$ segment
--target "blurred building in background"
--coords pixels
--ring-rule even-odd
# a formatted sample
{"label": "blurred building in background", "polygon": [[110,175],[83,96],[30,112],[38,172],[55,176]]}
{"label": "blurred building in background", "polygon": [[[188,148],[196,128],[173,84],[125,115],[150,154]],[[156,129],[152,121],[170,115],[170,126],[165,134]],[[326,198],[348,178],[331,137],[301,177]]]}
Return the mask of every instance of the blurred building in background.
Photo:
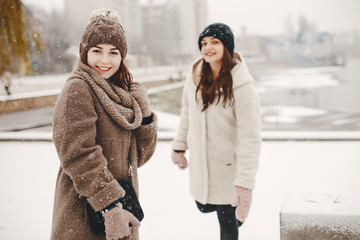
{"label": "blurred building in background", "polygon": [[[296,67],[327,66],[343,66],[346,62],[346,57],[350,51],[346,51],[346,46],[351,49],[356,49],[355,45],[351,40],[345,41],[338,41],[342,39],[329,32],[319,31],[309,27],[296,32],[292,31],[286,34],[270,36],[247,35],[245,28],[240,36],[236,36],[235,41],[236,50],[240,51],[249,63],[260,63],[275,64],[283,66]],[[349,35],[346,35],[350,40]],[[351,55],[356,56],[354,53]]]}
{"label": "blurred building in background", "polygon": [[121,21],[124,26],[128,40],[129,45],[135,41],[142,38],[142,25],[141,8],[139,4],[139,0],[104,0],[100,1],[92,0],[79,0],[75,1],[69,0],[65,0],[64,3],[64,12],[63,12],[65,23],[68,27],[67,31],[71,45],[76,45],[77,50],[83,33],[88,22],[90,14],[95,10],[101,8],[108,8],[113,9],[117,11],[121,17]]}
{"label": "blurred building in background", "polygon": [[206,0],[169,0],[160,4],[155,1],[149,1],[148,4],[143,6],[144,40],[143,44],[144,48],[143,54],[146,56],[150,56],[154,63],[159,65],[176,64],[192,61],[194,57],[199,55],[199,50],[197,44],[198,35],[205,26],[207,22],[207,7]]}
{"label": "blurred building in background", "polygon": [[281,36],[271,37],[268,39],[267,52],[269,60],[281,62],[286,62],[288,65],[305,67],[308,66],[341,66],[345,64],[345,52],[335,43],[333,34],[327,32],[305,31],[301,31],[289,37],[287,36]]}
{"label": "blurred building in background", "polygon": [[[69,0],[64,0],[64,8],[49,13],[36,6],[25,6],[37,21],[35,27],[44,43],[44,48],[40,51],[34,53],[30,56],[32,68],[32,74],[42,74],[70,72],[78,58],[79,43],[90,14],[94,10],[102,7],[115,9],[119,12],[127,37],[129,50],[126,62],[130,68],[170,65],[188,65],[200,54],[197,44],[197,38],[202,29],[208,24],[208,7],[207,0],[81,0],[74,1]],[[301,17],[296,24],[300,25],[294,28],[286,18],[284,33],[277,35],[249,35],[247,26],[243,26],[240,34],[235,36],[235,49],[241,53],[249,64],[256,63],[256,68],[276,65],[281,66],[298,67],[307,66],[342,65],[346,64],[348,58],[360,58],[360,31],[346,32],[329,32],[317,30],[316,24],[310,23],[305,17]]]}
{"label": "blurred building in background", "polygon": [[199,31],[205,26],[207,18],[207,13],[206,0],[185,0],[149,1],[140,3],[140,0],[79,0],[75,1],[69,0],[65,0],[64,15],[66,22],[69,41],[72,46],[70,52],[77,56],[78,46],[79,42],[91,12],[96,9],[104,7],[113,9],[117,11],[121,17],[124,28],[126,32],[129,50],[127,59],[127,63],[133,67],[176,64],[182,63],[191,60],[198,51],[196,47]]}

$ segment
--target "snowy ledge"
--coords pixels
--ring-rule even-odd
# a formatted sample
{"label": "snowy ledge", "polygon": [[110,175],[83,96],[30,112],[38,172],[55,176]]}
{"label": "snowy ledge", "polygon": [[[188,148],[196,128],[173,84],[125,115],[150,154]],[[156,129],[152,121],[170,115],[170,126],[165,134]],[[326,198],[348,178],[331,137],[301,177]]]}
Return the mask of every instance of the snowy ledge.
{"label": "snowy ledge", "polygon": [[50,96],[55,95],[59,95],[61,91],[61,89],[50,89],[52,90],[47,90],[30,92],[22,93],[18,93],[8,96],[0,96],[0,101],[1,101],[20,100],[28,98],[36,98]]}
{"label": "snowy ledge", "polygon": [[[360,141],[360,131],[306,131],[262,131],[262,137],[263,141]],[[52,132],[36,131],[21,131],[17,132],[0,132],[0,141],[52,141]],[[158,141],[170,141],[176,136],[176,131],[172,129],[168,129],[160,129],[158,133]]]}
{"label": "snowy ledge", "polygon": [[280,212],[281,238],[282,240],[305,239],[344,239],[360,239],[360,210],[359,206],[360,198],[359,194],[355,193],[350,195],[310,193],[308,194],[291,194],[286,200]]}
{"label": "snowy ledge", "polygon": [[284,141],[288,140],[303,141],[360,141],[360,131],[263,131],[261,135],[263,140],[274,141]]}
{"label": "snowy ledge", "polygon": [[58,96],[62,89],[53,89],[51,90],[47,90],[34,92],[20,93],[15,94],[8,96],[0,96],[0,113],[4,113],[15,112],[21,111],[34,108],[54,105]]}
{"label": "snowy ledge", "polygon": [[[52,140],[52,132],[47,132],[41,131],[43,132],[31,131],[26,131],[20,132],[0,132],[0,141],[33,141],[38,142],[36,141],[43,142],[51,142]],[[158,140],[161,141],[170,141],[174,138],[175,134],[175,132],[165,131],[159,131],[158,134]]]}

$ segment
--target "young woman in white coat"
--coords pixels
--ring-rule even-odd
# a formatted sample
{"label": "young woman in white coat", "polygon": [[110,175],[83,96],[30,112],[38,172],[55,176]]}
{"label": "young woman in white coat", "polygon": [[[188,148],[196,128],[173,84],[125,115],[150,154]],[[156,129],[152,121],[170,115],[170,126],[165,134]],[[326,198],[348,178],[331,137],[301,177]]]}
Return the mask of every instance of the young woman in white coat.
{"label": "young woman in white coat", "polygon": [[[198,209],[203,213],[217,212],[220,229],[221,240],[238,240],[238,227],[242,225],[248,214],[252,200],[252,191],[255,185],[255,176],[257,171],[261,142],[261,122],[259,98],[253,85],[253,79],[249,73],[244,59],[234,49],[234,37],[232,31],[227,25],[220,23],[215,23],[206,27],[200,35],[198,41],[200,51],[202,56],[193,63],[190,74],[184,84],[179,128],[176,136],[171,144],[173,150],[172,155],[173,162],[183,169],[189,165],[190,177],[190,191],[196,202]],[[189,150],[189,164],[185,156],[185,150]]]}

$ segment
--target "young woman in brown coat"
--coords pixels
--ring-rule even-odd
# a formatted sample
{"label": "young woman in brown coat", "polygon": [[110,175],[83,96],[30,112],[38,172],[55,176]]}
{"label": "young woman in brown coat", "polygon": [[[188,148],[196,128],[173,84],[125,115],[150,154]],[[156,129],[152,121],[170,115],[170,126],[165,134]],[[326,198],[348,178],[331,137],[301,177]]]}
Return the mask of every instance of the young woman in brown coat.
{"label": "young woman in brown coat", "polygon": [[[135,191],[138,192],[137,168],[149,160],[155,149],[157,137],[157,117],[150,109],[146,89],[142,84],[132,81],[132,76],[124,64],[127,51],[125,33],[119,21],[119,17],[115,11],[102,9],[93,13],[82,38],[80,45],[80,60],[65,84],[56,104],[53,115],[53,138],[60,161],[60,166],[57,178],[51,237],[52,240],[130,239],[134,240],[138,239],[138,231],[139,221],[129,212],[123,209],[121,203],[114,204],[125,195],[125,191],[116,179],[128,178],[130,167],[128,162],[129,148],[131,143],[132,169],[132,178]],[[105,221],[105,235],[101,236],[96,235],[91,229],[87,203],[95,211],[101,211]]]}

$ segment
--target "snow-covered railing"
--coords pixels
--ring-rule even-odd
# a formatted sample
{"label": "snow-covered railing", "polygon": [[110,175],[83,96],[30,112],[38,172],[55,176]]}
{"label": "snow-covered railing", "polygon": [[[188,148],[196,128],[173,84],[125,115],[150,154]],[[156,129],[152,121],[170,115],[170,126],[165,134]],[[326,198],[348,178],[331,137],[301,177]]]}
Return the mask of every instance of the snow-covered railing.
{"label": "snow-covered railing", "polygon": [[41,107],[52,105],[54,105],[59,94],[62,89],[53,89],[49,90],[14,94],[9,96],[0,96],[0,113],[12,112],[30,109],[32,108]]}
{"label": "snow-covered railing", "polygon": [[285,141],[289,140],[304,141],[360,141],[360,131],[315,131],[317,130],[311,131],[304,131],[298,130],[300,131],[262,131],[262,136],[263,140],[274,141]]}
{"label": "snow-covered railing", "polygon": [[[61,90],[59,87],[58,89],[54,89],[39,91],[35,91],[22,93],[18,93],[10,95],[9,96],[5,95],[0,96],[0,113],[14,112],[34,108],[54,105],[59,94],[60,94]],[[154,83],[160,84],[160,86],[154,87],[148,89],[148,94],[152,94],[182,87],[183,85],[181,74],[176,74],[172,76],[168,75],[156,76],[151,76],[139,78],[139,81],[145,84],[149,84]],[[169,84],[166,84],[165,81],[170,82]]]}
{"label": "snow-covered railing", "polygon": [[23,93],[19,93],[10,95],[0,96],[0,101],[5,101],[18,100],[26,98],[32,98],[49,96],[54,95],[59,95],[59,94],[61,91],[61,89],[49,89],[51,90],[36,91]]}
{"label": "snow-covered railing", "polygon": [[164,85],[161,86],[148,89],[148,93],[149,95],[152,94],[158,93],[163,91],[167,91],[183,87],[184,86],[184,82],[182,81],[178,82],[177,82]]}
{"label": "snow-covered railing", "polygon": [[[305,132],[302,133],[298,131],[277,132],[275,131],[262,131],[262,140],[265,141],[328,141],[360,141],[360,131],[347,132],[345,131],[333,131],[323,132],[319,131]],[[51,137],[52,133],[50,132],[31,130],[26,131],[4,132],[0,132],[0,141],[52,141]],[[173,120],[173,118],[170,122],[167,118],[160,115],[159,117],[159,122],[158,141],[171,141],[175,137],[176,133],[176,127],[164,125],[164,122],[172,123],[177,124],[177,121]]]}

